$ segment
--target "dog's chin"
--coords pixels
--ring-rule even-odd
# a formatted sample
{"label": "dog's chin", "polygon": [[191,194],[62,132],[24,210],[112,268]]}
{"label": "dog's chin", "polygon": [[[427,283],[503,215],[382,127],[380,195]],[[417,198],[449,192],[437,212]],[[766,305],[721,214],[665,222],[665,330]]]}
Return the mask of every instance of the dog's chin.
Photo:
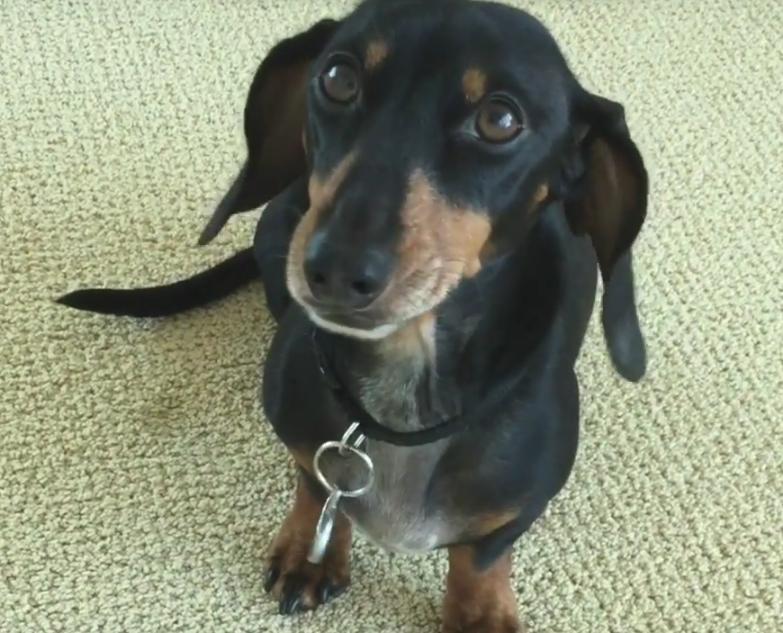
{"label": "dog's chin", "polygon": [[402,327],[403,323],[386,323],[361,325],[353,323],[344,323],[320,314],[311,308],[306,306],[306,312],[311,321],[317,326],[331,333],[362,340],[375,341],[381,340],[389,336]]}

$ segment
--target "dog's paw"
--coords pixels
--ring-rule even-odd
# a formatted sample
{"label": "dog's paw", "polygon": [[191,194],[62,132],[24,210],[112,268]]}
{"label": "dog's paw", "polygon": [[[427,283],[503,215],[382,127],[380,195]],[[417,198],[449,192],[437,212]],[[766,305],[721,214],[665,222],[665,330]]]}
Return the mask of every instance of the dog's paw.
{"label": "dog's paw", "polygon": [[443,622],[442,633],[523,633],[525,629],[519,621],[515,594],[510,583],[511,561],[511,554],[510,550],[483,569],[476,568],[476,552],[471,546],[456,546],[449,549],[449,572],[447,578],[447,587],[443,608]]}
{"label": "dog's paw", "polygon": [[346,590],[350,582],[349,567],[347,561],[339,561],[336,557],[326,558],[322,564],[310,564],[304,555],[290,556],[288,552],[282,551],[270,558],[266,574],[264,587],[266,591],[271,593],[279,603],[279,612],[285,616],[302,611],[312,610],[338,596]]}
{"label": "dog's paw", "polygon": [[486,592],[478,591],[474,594],[467,595],[447,596],[444,613],[443,633],[524,633],[525,629],[519,621],[514,595],[509,589],[497,587],[495,591]]}
{"label": "dog's paw", "polygon": [[514,613],[506,614],[491,612],[484,614],[465,614],[461,617],[458,615],[445,623],[442,629],[442,633],[525,633],[525,629],[519,621],[518,617]]}

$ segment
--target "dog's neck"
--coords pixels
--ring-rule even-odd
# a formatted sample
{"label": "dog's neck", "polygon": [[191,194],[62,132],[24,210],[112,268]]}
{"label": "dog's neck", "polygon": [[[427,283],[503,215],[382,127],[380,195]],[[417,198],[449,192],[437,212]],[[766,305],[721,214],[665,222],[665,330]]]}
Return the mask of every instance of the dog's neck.
{"label": "dog's neck", "polygon": [[379,340],[368,340],[341,338],[334,340],[333,351],[334,364],[347,389],[379,423],[398,431],[418,430],[442,417],[447,410],[439,400],[439,394],[444,391],[440,383],[440,370],[443,364],[439,357],[441,350],[438,341],[442,336],[436,314],[429,313],[412,320],[391,334]]}

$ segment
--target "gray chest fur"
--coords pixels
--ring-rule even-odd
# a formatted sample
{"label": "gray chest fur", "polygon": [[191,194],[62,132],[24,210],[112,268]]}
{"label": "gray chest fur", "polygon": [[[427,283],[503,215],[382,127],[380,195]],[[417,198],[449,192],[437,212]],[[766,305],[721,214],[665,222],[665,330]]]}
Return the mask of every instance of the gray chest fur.
{"label": "gray chest fur", "polygon": [[[449,443],[447,439],[419,447],[400,447],[370,440],[366,448],[375,466],[375,482],[372,490],[360,499],[346,499],[341,502],[341,508],[349,517],[357,528],[372,540],[388,549],[409,553],[428,551],[457,537],[461,523],[457,516],[448,516],[444,508],[433,507],[425,498],[434,470]],[[374,373],[362,379],[360,391],[363,405],[379,422],[395,430],[412,431],[421,428],[416,395],[419,383],[424,375],[424,363],[411,359],[378,368]],[[345,476],[345,463],[333,467],[343,469],[341,475]]]}

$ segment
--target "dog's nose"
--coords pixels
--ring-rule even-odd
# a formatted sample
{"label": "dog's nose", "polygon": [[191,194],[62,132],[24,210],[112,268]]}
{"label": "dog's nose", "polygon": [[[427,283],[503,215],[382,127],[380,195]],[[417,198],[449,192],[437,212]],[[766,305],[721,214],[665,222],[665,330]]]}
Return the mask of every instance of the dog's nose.
{"label": "dog's nose", "polygon": [[320,303],[339,308],[359,309],[368,305],[379,296],[389,282],[393,264],[390,257],[379,250],[373,249],[338,248],[324,241],[315,238],[308,249],[304,266],[306,278],[314,299]]}

